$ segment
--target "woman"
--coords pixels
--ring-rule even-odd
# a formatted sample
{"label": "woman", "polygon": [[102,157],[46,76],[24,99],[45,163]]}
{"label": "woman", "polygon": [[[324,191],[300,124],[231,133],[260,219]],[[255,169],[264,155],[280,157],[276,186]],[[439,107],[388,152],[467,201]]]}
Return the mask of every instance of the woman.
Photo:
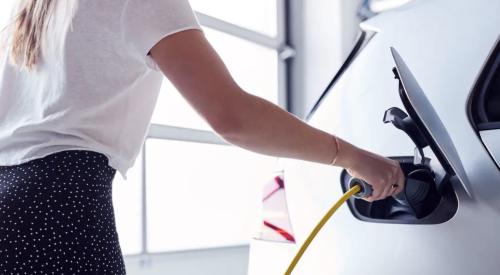
{"label": "woman", "polygon": [[243,91],[234,81],[221,60],[205,38],[187,0],[22,0],[16,10],[11,24],[3,33],[5,39],[0,58],[0,273],[5,274],[15,273],[38,274],[125,274],[124,266],[115,226],[111,196],[111,184],[117,170],[125,177],[137,156],[146,134],[163,75],[167,76],[187,100],[221,137],[233,144],[252,151],[273,156],[299,159],[347,168],[350,173],[371,183],[375,191],[368,201],[382,199],[401,191],[404,185],[404,178],[398,163],[358,148],[330,134],[311,127],[273,104]]}

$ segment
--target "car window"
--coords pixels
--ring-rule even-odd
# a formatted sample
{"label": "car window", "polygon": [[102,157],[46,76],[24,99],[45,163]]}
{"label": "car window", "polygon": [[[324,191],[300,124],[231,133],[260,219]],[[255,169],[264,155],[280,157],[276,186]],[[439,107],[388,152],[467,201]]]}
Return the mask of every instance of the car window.
{"label": "car window", "polygon": [[473,89],[469,99],[469,118],[478,135],[490,156],[500,170],[500,37],[496,44],[483,68]]}
{"label": "car window", "polygon": [[483,130],[500,129],[500,44],[498,41],[496,46],[489,56],[489,58],[484,67],[471,94],[470,101],[470,117],[474,126],[479,131]]}

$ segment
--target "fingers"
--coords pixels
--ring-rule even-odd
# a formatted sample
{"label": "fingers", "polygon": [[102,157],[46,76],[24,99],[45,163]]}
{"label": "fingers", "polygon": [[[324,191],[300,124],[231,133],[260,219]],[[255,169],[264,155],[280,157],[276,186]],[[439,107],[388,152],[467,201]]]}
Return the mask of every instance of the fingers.
{"label": "fingers", "polygon": [[380,181],[380,182],[373,185],[374,188],[372,196],[365,198],[366,201],[372,202],[378,200],[384,199],[391,196],[395,195],[404,190],[405,184],[405,178],[403,173],[400,167],[398,162],[394,162],[394,167],[391,172],[387,175],[386,179]]}
{"label": "fingers", "polygon": [[393,180],[393,186],[396,186],[392,188],[391,189],[389,195],[392,196],[396,195],[404,190],[405,186],[405,177],[401,169],[400,170],[399,166],[396,174]]}
{"label": "fingers", "polygon": [[[393,193],[396,188],[395,186],[394,188],[394,184],[395,182],[391,181],[387,183],[384,189],[383,198],[386,198],[392,196]],[[390,182],[394,182],[392,183]]]}
{"label": "fingers", "polygon": [[387,197],[389,190],[391,185],[385,183],[388,181],[382,181],[382,182],[377,184],[377,183],[372,185],[373,189],[372,195],[364,198],[367,201],[371,202],[383,199]]}
{"label": "fingers", "polygon": [[397,181],[398,187],[396,188],[391,196],[396,195],[403,191],[405,187],[406,181],[405,177],[401,169],[398,175]]}
{"label": "fingers", "polygon": [[363,199],[367,201],[372,202],[378,200],[379,200],[383,197],[381,197],[382,193],[380,189],[381,188],[373,188],[372,195],[364,198]]}

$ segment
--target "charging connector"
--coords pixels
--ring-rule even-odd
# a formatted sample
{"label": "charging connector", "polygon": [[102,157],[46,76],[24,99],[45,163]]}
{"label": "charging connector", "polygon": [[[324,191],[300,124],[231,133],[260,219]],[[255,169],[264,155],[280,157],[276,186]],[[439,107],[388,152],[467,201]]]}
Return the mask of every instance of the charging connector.
{"label": "charging connector", "polygon": [[354,177],[350,179],[349,184],[349,189],[357,185],[359,185],[361,189],[359,192],[354,194],[353,196],[357,198],[363,198],[371,196],[373,192],[373,188],[369,184],[362,180]]}

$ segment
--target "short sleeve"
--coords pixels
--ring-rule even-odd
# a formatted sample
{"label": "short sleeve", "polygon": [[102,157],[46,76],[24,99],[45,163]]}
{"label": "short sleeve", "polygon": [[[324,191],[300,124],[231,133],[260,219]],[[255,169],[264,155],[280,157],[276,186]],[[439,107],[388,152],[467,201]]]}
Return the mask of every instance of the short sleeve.
{"label": "short sleeve", "polygon": [[122,15],[122,25],[123,37],[125,41],[135,53],[141,56],[146,57],[152,48],[161,40],[165,37],[184,30],[193,29],[201,29],[198,21],[188,1],[189,0],[127,0]]}

